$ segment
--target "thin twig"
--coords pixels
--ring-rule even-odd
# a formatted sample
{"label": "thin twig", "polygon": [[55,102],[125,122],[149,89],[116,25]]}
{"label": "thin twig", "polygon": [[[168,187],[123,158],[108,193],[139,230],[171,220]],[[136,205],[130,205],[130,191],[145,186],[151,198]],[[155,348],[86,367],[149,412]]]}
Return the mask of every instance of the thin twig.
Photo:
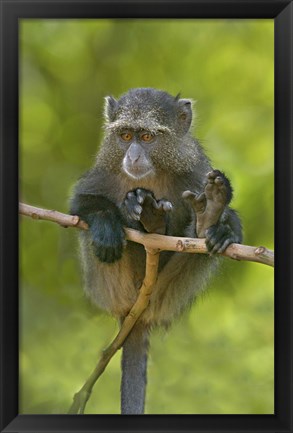
{"label": "thin twig", "polygon": [[[125,233],[128,240],[142,244],[147,248],[159,251],[164,251],[166,250],[179,252],[208,254],[208,251],[205,244],[205,239],[167,236],[155,234],[147,234],[129,228],[125,228]],[[47,210],[21,203],[19,204],[19,213],[37,219],[49,220],[58,223],[64,227],[76,227],[82,229],[88,229],[87,224],[78,217],[69,215],[53,210]],[[257,247],[238,244],[230,244],[222,255],[237,260],[243,260],[256,262],[268,265],[274,267],[274,252],[262,246]]]}

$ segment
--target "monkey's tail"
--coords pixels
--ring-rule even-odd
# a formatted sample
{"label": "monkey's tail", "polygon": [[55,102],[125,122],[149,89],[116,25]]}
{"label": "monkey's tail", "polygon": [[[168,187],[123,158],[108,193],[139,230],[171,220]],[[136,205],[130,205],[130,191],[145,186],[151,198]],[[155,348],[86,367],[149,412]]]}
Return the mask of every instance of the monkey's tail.
{"label": "monkey's tail", "polygon": [[124,343],[122,353],[122,370],[121,393],[121,414],[144,414],[145,394],[147,379],[147,370],[148,340],[149,332],[143,324],[137,323],[133,328]]}

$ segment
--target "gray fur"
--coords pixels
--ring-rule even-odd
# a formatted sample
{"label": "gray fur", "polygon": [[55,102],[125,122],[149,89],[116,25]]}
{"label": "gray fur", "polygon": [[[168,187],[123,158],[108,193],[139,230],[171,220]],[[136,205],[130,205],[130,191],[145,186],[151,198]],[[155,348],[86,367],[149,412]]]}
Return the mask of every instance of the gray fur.
{"label": "gray fur", "polygon": [[[141,414],[144,412],[145,396],[145,387],[147,380],[147,362],[148,340],[148,331],[142,324],[137,324],[127,338],[123,346],[122,363],[121,399],[121,413],[126,414]],[[130,400],[129,396],[132,396]]]}
{"label": "gray fur", "polygon": [[[207,173],[212,170],[210,163],[198,142],[191,137],[189,130],[192,120],[191,100],[181,99],[156,90],[148,89],[132,89],[118,100],[111,97],[105,99],[105,139],[97,156],[95,165],[78,183],[75,190],[75,197],[85,194],[105,197],[119,208],[126,225],[142,230],[140,223],[130,220],[122,207],[127,192],[140,188],[152,191],[156,199],[166,199],[172,203],[173,209],[169,217],[166,234],[177,236],[196,236],[195,227],[195,215],[190,205],[182,199],[182,193],[188,189],[198,194],[203,191]],[[122,367],[123,372],[122,385],[122,413],[143,413],[146,376],[147,336],[148,330],[155,326],[167,327],[189,307],[197,296],[205,289],[217,268],[219,259],[213,256],[197,254],[162,252],[160,256],[159,274],[148,307],[124,344]],[[127,314],[136,300],[145,272],[145,252],[143,246],[132,242],[127,243],[121,259],[110,264],[100,262],[94,254],[90,232],[81,232],[80,237],[80,248],[84,274],[86,294],[94,303],[114,316],[121,321]],[[146,176],[138,178],[129,175],[123,168],[123,160],[127,152],[121,144],[120,132],[128,128],[134,131],[147,130],[156,136],[155,144],[143,147],[143,162],[147,165]],[[228,224],[237,228],[239,223],[237,218],[228,207],[224,214]]]}

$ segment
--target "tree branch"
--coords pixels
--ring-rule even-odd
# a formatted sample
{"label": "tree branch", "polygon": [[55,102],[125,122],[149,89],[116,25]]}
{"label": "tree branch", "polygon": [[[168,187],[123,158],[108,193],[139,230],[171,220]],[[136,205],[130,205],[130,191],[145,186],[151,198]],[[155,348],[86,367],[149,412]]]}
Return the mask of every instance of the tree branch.
{"label": "tree branch", "polygon": [[157,276],[157,272],[159,260],[159,253],[151,250],[146,250],[146,270],[145,277],[139,292],[138,298],[123,322],[117,335],[110,345],[103,351],[98,363],[93,371],[80,390],[74,395],[72,404],[69,410],[68,414],[83,414],[84,412],[85,406],[91,394],[93,388],[96,382],[103,372],[113,356],[122,346],[126,338],[140,316],[147,307]]}
{"label": "tree branch", "polygon": [[[129,228],[125,228],[125,233],[128,240],[142,244],[146,248],[161,251],[171,251],[191,253],[209,254],[205,244],[205,239],[201,238],[195,238],[177,237],[154,234],[147,234]],[[29,216],[35,219],[49,220],[59,224],[64,227],[76,227],[82,229],[88,229],[88,225],[77,216],[73,216],[53,210],[48,210],[20,203],[19,208],[19,213],[23,215]],[[238,244],[230,244],[222,255],[237,260],[243,260],[256,262],[268,265],[274,267],[274,252],[262,246],[257,247]]]}
{"label": "tree branch", "polygon": [[[156,281],[159,261],[159,252],[165,250],[192,253],[208,253],[204,239],[165,236],[154,234],[146,234],[129,228],[125,228],[126,238],[130,240],[144,245],[146,252],[146,269],[145,276],[136,301],[122,324],[119,332],[113,341],[103,352],[95,368],[80,390],[74,395],[72,404],[69,410],[69,414],[83,414],[88,400],[95,384],[98,379],[104,371],[114,354],[120,349],[136,322],[148,305],[151,294]],[[37,219],[49,220],[57,223],[64,227],[77,227],[84,230],[88,229],[88,225],[77,216],[67,215],[54,210],[47,210],[20,203],[19,206],[19,213]],[[255,248],[250,246],[235,244],[231,244],[222,255],[239,260],[248,260],[258,262],[272,266],[274,262],[274,253],[264,247]]]}

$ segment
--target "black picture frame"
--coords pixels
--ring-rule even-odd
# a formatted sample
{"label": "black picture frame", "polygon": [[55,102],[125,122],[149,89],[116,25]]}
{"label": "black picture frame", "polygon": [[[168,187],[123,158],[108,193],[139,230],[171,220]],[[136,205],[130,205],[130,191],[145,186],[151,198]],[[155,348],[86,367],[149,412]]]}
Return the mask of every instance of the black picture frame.
{"label": "black picture frame", "polygon": [[[1,432],[117,432],[121,431],[150,432],[248,432],[291,432],[293,428],[292,417],[292,314],[292,219],[292,142],[293,94],[292,90],[293,6],[290,0],[231,0],[173,1],[169,0],[143,1],[54,0],[44,1],[1,0],[1,155],[1,188],[0,192],[1,212],[1,316]],[[275,294],[275,415],[158,415],[136,416],[92,415],[18,415],[18,408],[18,25],[21,18],[104,18],[272,18],[275,23],[275,186],[276,193],[275,204],[276,227],[275,232],[276,257]]]}

